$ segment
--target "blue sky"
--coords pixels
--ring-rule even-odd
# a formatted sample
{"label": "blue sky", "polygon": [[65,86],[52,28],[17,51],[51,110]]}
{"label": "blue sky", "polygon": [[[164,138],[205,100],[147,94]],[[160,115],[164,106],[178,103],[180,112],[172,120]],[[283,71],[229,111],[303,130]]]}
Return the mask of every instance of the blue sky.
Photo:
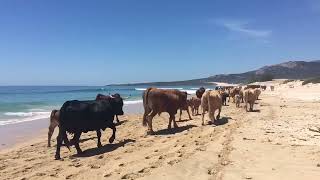
{"label": "blue sky", "polygon": [[303,1],[299,0],[243,0],[239,1],[219,0],[202,0],[198,1],[176,0],[96,0],[89,1],[75,0],[61,1],[23,0],[0,0],[0,85],[103,85],[111,83],[143,82],[150,81],[168,81],[198,78],[224,73],[236,73],[251,70],[266,65],[292,60],[309,60],[320,59],[319,43],[320,39],[320,1],[314,0]]}

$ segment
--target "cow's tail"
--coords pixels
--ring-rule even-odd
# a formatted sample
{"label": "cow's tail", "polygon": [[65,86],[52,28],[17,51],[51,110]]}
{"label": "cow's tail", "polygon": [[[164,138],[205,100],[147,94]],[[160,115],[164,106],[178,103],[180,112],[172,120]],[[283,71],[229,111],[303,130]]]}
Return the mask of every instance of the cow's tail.
{"label": "cow's tail", "polygon": [[63,106],[60,111],[59,122],[59,135],[61,136],[64,143],[67,147],[70,150],[68,151],[72,151],[70,149],[70,141],[68,139],[65,127],[63,126],[65,125],[64,122],[65,124],[64,118],[65,114]]}
{"label": "cow's tail", "polygon": [[151,111],[148,105],[148,99],[149,93],[152,88],[148,88],[145,92],[144,90],[143,97],[142,96],[143,100],[144,112],[145,110],[143,117],[143,123],[142,121],[143,126],[146,126],[147,124],[147,116],[150,112]]}

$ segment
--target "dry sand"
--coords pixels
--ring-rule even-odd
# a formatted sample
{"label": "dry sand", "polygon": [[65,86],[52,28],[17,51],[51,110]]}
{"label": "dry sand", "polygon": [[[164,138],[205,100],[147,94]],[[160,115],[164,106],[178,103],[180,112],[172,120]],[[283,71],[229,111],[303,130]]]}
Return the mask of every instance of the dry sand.
{"label": "dry sand", "polygon": [[[316,100],[286,97],[282,92],[289,91],[295,91],[296,87],[286,89],[276,85],[276,92],[264,91],[255,107],[257,111],[246,113],[243,108],[239,109],[233,103],[223,107],[221,125],[217,126],[209,125],[201,126],[200,115],[189,121],[185,113],[182,121],[178,122],[180,128],[170,131],[166,130],[168,122],[168,117],[165,113],[154,119],[154,129],[158,135],[149,136],[145,135],[146,128],[142,127],[141,114],[124,116],[120,118],[123,123],[117,127],[117,134],[115,144],[109,144],[108,139],[111,135],[111,129],[104,132],[102,138],[103,148],[97,150],[96,143],[96,133],[83,134],[80,146],[85,152],[85,156],[78,158],[74,147],[70,152],[63,146],[61,156],[64,160],[54,161],[55,147],[47,148],[46,134],[42,134],[38,138],[10,149],[2,150],[0,154],[0,179],[154,179],[228,179],[232,180],[243,179],[310,179],[318,180],[320,176],[320,133],[308,130],[316,130],[320,125],[320,103]],[[318,85],[310,89],[320,92]],[[297,94],[303,98],[303,94]]]}

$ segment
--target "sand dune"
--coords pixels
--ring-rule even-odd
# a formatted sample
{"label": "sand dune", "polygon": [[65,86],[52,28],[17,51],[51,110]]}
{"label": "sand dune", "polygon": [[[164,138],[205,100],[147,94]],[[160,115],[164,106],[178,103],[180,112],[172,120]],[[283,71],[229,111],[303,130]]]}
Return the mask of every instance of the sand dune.
{"label": "sand dune", "polygon": [[254,108],[258,111],[247,113],[242,109],[236,108],[234,103],[223,107],[221,119],[218,126],[210,125],[201,126],[200,116],[196,116],[193,120],[188,121],[185,113],[182,121],[178,122],[179,128],[170,131],[166,129],[168,122],[168,116],[164,114],[154,119],[154,129],[157,135],[146,136],[146,128],[142,126],[142,114],[127,115],[120,118],[122,122],[117,128],[117,134],[116,141],[112,144],[108,144],[108,139],[111,135],[111,130],[106,130],[102,136],[103,148],[97,149],[97,141],[95,132],[84,134],[80,146],[86,153],[81,157],[76,156],[76,151],[73,147],[70,152],[64,147],[61,154],[63,160],[59,161],[54,160],[55,147],[47,148],[45,133],[39,138],[13,148],[1,151],[0,156],[0,179],[154,179],[268,179],[320,179],[320,133],[308,130],[320,126],[320,106],[319,102],[285,97],[280,93],[265,91]]}

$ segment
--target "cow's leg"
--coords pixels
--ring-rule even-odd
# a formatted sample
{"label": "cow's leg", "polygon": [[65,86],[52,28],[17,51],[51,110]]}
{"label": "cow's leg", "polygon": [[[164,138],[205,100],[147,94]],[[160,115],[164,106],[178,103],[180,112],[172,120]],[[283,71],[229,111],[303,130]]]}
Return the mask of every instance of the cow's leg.
{"label": "cow's leg", "polygon": [[96,131],[98,140],[97,146],[98,148],[102,147],[101,140],[101,133],[100,129]]}
{"label": "cow's leg", "polygon": [[153,112],[147,117],[148,131],[147,133],[150,134],[154,134],[154,132],[152,126],[152,121],[154,117],[157,113],[155,111],[151,111]]}
{"label": "cow's leg", "polygon": [[59,133],[57,137],[57,146],[56,150],[55,159],[57,160],[61,159],[60,156],[60,150],[62,143],[63,139],[62,138],[62,132],[60,130],[62,129],[59,129]]}
{"label": "cow's leg", "polygon": [[182,109],[180,109],[180,116],[179,120],[181,121],[182,111]]}
{"label": "cow's leg", "polygon": [[74,138],[72,139],[74,139],[75,147],[77,151],[77,154],[82,154],[83,153],[81,149],[80,150],[79,141],[81,134],[81,132],[77,132],[74,134]]}
{"label": "cow's leg", "polygon": [[144,107],[145,111],[144,109],[143,121],[143,125],[146,126],[148,123],[148,115],[149,115],[151,111],[148,107]]}
{"label": "cow's leg", "polygon": [[[175,114],[170,114],[171,123],[173,120],[173,124],[174,128],[178,128],[178,126],[175,120]],[[170,127],[171,129],[171,125],[170,123]]]}
{"label": "cow's leg", "polygon": [[192,117],[190,115],[189,108],[187,108],[187,112],[189,117],[189,120],[192,120]]}
{"label": "cow's leg", "polygon": [[116,133],[116,128],[115,124],[111,123],[113,124],[109,127],[113,130],[112,136],[109,138],[109,143],[113,143],[114,139],[115,141]]}
{"label": "cow's leg", "polygon": [[55,127],[56,129],[57,124],[53,123],[50,123],[48,134],[48,147],[51,147],[51,138],[53,134]]}
{"label": "cow's leg", "polygon": [[[209,114],[210,119],[211,119],[211,122],[213,124],[214,124],[216,120],[215,113],[216,110],[215,109],[211,112],[212,114],[211,115]],[[212,120],[211,118],[213,118]],[[210,114],[210,111],[209,112]]]}
{"label": "cow's leg", "polygon": [[118,124],[120,122],[118,118],[118,115],[116,115],[116,120]]}
{"label": "cow's leg", "polygon": [[203,109],[202,116],[202,125],[204,125],[204,121],[205,111]]}
{"label": "cow's leg", "polygon": [[169,116],[170,114],[169,118],[168,129],[171,129],[172,119],[172,117],[170,113]]}
{"label": "cow's leg", "polygon": [[218,115],[216,116],[216,120],[219,120],[220,119],[221,107],[219,109]]}
{"label": "cow's leg", "polygon": [[250,103],[250,111],[252,112],[253,111],[253,107],[254,103]]}

